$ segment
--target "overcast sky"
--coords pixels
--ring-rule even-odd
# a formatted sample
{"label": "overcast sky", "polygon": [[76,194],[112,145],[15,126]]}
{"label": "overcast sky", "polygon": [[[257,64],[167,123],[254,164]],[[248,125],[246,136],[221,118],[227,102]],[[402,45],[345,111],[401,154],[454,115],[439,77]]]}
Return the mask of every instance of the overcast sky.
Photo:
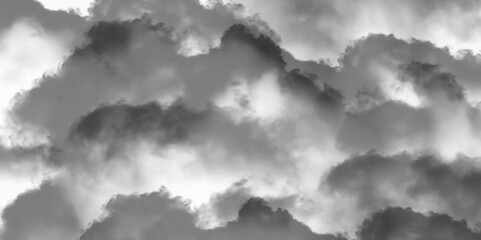
{"label": "overcast sky", "polygon": [[315,240],[450,240],[481,239],[481,12],[481,2],[472,0],[417,0],[395,1],[369,0],[262,0],[0,0],[0,240],[149,240],[153,239],[192,240]]}

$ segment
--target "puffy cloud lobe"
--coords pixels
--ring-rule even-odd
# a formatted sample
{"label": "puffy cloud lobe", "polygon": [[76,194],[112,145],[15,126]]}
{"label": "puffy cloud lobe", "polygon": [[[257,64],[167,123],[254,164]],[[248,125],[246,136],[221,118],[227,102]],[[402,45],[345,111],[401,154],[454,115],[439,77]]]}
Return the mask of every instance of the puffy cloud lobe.
{"label": "puffy cloud lobe", "polygon": [[105,21],[128,20],[139,18],[144,15],[148,15],[156,22],[164,22],[174,27],[176,32],[182,35],[192,34],[199,37],[204,38],[203,40],[207,41],[207,47],[210,48],[209,41],[213,41],[221,36],[224,31],[231,25],[237,22],[235,18],[235,8],[218,4],[213,4],[208,10],[196,0],[192,1],[188,0],[176,1],[169,0],[157,1],[151,0],[131,2],[133,1],[126,1],[98,0],[91,10],[94,21]]}
{"label": "puffy cloud lobe", "polygon": [[[318,108],[323,109],[321,108],[333,110],[340,111],[343,109],[344,97],[342,93],[338,90],[325,83],[320,82],[317,76],[311,73],[307,72],[303,72],[298,69],[293,69],[287,73],[286,77],[281,80],[284,85],[293,92],[298,95],[302,98],[307,98],[311,102]],[[322,86],[318,85],[322,84]]]}
{"label": "puffy cloud lobe", "polygon": [[[189,109],[181,102],[176,102],[164,108],[157,103],[153,102],[135,106],[123,103],[102,106],[79,119],[71,128],[68,140],[59,151],[49,156],[59,165],[61,173],[55,180],[64,183],[81,218],[83,226],[100,214],[100,207],[114,194],[129,194],[135,192],[146,193],[164,184],[174,193],[192,199],[194,207],[206,203],[212,195],[223,190],[232,183],[242,178],[249,178],[261,188],[269,186],[275,189],[280,181],[284,181],[286,175],[295,175],[293,168],[294,164],[283,157],[284,151],[273,143],[267,133],[254,121],[233,122],[222,110],[216,108],[201,111]],[[266,178],[263,173],[274,170],[276,173]],[[86,207],[80,199],[87,199],[92,202]],[[228,171],[234,167],[236,172]],[[93,186],[92,182],[101,181]]]}
{"label": "puffy cloud lobe", "polygon": [[[201,108],[224,90],[235,78],[240,77],[254,81],[268,70],[283,71],[284,61],[279,47],[269,38],[263,35],[256,36],[243,25],[235,25],[228,29],[222,38],[220,48],[212,50],[209,54],[187,58],[177,55],[175,47],[178,42],[173,38],[170,29],[161,24],[154,24],[146,18],[124,22],[101,22],[92,27],[87,33],[88,42],[82,47],[76,50],[63,65],[58,75],[41,80],[39,86],[26,93],[17,104],[15,114],[24,121],[47,129],[56,140],[66,136],[69,125],[82,114],[93,109],[100,104],[115,102],[123,98],[130,103],[142,103],[153,99],[164,100],[175,98],[176,92],[180,92],[187,105],[197,108]],[[308,86],[311,92],[318,87]]]}
{"label": "puffy cloud lobe", "polygon": [[[143,73],[142,65],[133,66],[134,68],[119,70],[120,67],[136,60],[136,55],[129,58],[124,53],[123,57],[119,54],[127,50],[120,47],[130,47],[133,37],[132,32],[134,27],[139,31],[148,31],[143,26],[142,19],[125,24],[117,23],[100,23],[89,31],[87,36],[93,39],[84,47],[75,51],[63,65],[59,75],[43,79],[38,86],[27,93],[21,101],[16,111],[19,116],[32,124],[39,125],[49,130],[52,136],[66,136],[68,128],[76,118],[102,103],[110,101],[118,101],[132,85],[133,76],[129,76],[128,73],[137,74]],[[162,29],[156,32],[154,27],[150,36],[151,42],[155,36],[166,39],[162,42],[168,45],[170,41]],[[156,51],[151,52],[166,57],[170,55],[175,57],[175,52],[169,51],[168,47],[163,49],[159,47]],[[103,31],[116,34],[117,38],[111,38],[109,34],[102,34]],[[139,55],[146,54],[145,51],[138,53]],[[52,102],[52,99],[61,100]],[[86,95],[90,96],[84,99]],[[148,55],[145,57],[153,57]],[[149,72],[145,74],[153,74]]]}
{"label": "puffy cloud lobe", "polygon": [[[214,239],[320,239],[338,240],[347,239],[341,235],[317,234],[313,233],[308,227],[297,221],[286,211],[282,209],[273,210],[262,198],[250,198],[241,206],[236,220],[229,222],[224,226],[212,229],[202,229],[195,226],[196,213],[189,211],[186,205],[181,200],[172,198],[164,190],[159,192],[146,195],[128,196],[119,196],[111,200],[107,205],[108,215],[104,218],[94,223],[83,234],[80,239],[119,239],[128,236],[134,239],[156,239],[161,236],[167,238]],[[387,208],[374,214],[363,222],[357,233],[357,239],[361,240],[394,239],[400,238],[409,239],[479,239],[479,234],[469,229],[465,222],[453,220],[449,215],[435,214],[423,215],[410,209],[396,208]]]}
{"label": "puffy cloud lobe", "polygon": [[[467,102],[464,88],[453,74],[445,71],[438,65],[414,61],[403,64],[395,64],[401,67],[396,74],[395,82],[406,82],[412,85],[412,90],[423,101],[421,106],[412,106],[405,102],[389,99],[381,89],[379,84],[371,86],[371,90],[362,91],[357,89],[356,104],[348,106],[343,122],[338,134],[338,139],[341,147],[349,152],[364,152],[373,149],[386,154],[394,154],[401,151],[418,152],[426,149],[436,151],[447,159],[452,159],[458,154],[464,154],[468,156],[476,156],[480,154],[475,150],[479,137],[476,120],[480,110]],[[452,140],[455,135],[457,139],[462,139],[462,144]],[[459,129],[452,129],[455,124]],[[350,71],[348,66],[345,71]]]}
{"label": "puffy cloud lobe", "polygon": [[444,93],[448,99],[455,101],[458,100],[464,100],[465,98],[463,87],[458,84],[456,80],[454,75],[446,72],[441,71],[438,66],[430,64],[417,62],[413,62],[407,66],[405,70],[405,75],[401,79],[405,80],[410,78],[414,81],[415,85],[420,86],[423,90],[427,92],[440,91]]}
{"label": "puffy cloud lobe", "polygon": [[372,153],[365,155],[351,158],[332,169],[326,179],[327,186],[333,193],[348,197],[354,198],[357,204],[356,208],[362,213],[375,212],[390,206],[408,206],[421,211],[430,211],[447,213],[457,219],[465,219],[471,227],[477,226],[481,209],[479,205],[480,193],[476,187],[480,178],[479,165],[473,159],[461,159],[452,163],[443,163],[434,156],[429,155],[417,157],[413,157],[407,154],[385,157]]}
{"label": "puffy cloud lobe", "polygon": [[37,1],[6,1],[0,2],[1,13],[0,34],[0,73],[1,85],[0,112],[1,124],[0,141],[2,145],[11,146],[30,146],[47,142],[43,136],[29,126],[20,123],[9,115],[10,106],[16,101],[15,97],[23,91],[27,91],[36,85],[36,79],[56,72],[57,68],[69,54],[70,48],[76,43],[81,41],[77,37],[87,28],[85,20],[76,15],[63,12],[53,12],[45,10]]}
{"label": "puffy cloud lobe", "polygon": [[[169,144],[181,143],[196,146],[213,145],[221,148],[233,157],[238,156],[254,161],[277,162],[277,153],[282,151],[273,144],[265,131],[255,121],[243,121],[235,124],[225,113],[218,109],[211,109],[200,111],[189,109],[180,100],[167,107],[163,107],[154,102],[136,106],[129,105],[124,103],[102,106],[79,119],[77,123],[73,125],[69,134],[72,142],[88,145],[94,143],[109,145],[107,153],[120,153],[124,146],[141,140],[153,142],[161,148]],[[206,162],[210,161],[207,154]]]}
{"label": "puffy cloud lobe", "polygon": [[131,20],[146,15],[153,19],[154,22],[162,22],[174,27],[174,34],[180,39],[181,43],[178,50],[180,54],[189,56],[208,53],[212,47],[219,47],[220,39],[224,34],[224,31],[233,25],[239,23],[249,25],[256,30],[268,33],[271,37],[275,37],[275,34],[263,20],[256,16],[243,16],[245,10],[242,5],[232,3],[226,4],[222,4],[218,1],[183,0],[179,1],[167,0],[158,1],[156,0],[146,0],[133,2],[123,0],[119,1],[105,0],[98,0],[91,10],[92,18],[95,21],[100,21]]}
{"label": "puffy cloud lobe", "polygon": [[[49,146],[21,147],[8,148],[1,146],[0,149],[0,191],[2,192],[2,196],[0,199],[0,209],[2,210],[16,199],[19,194],[30,190],[38,186],[46,176],[48,176],[54,167],[51,165],[44,164],[46,163],[51,151]],[[3,226],[3,221],[0,219],[0,230]]]}
{"label": "puffy cloud lobe", "polygon": [[[221,222],[225,222],[234,220],[237,216],[239,210],[248,200],[259,196],[254,193],[252,189],[253,187],[249,186],[248,180],[242,180],[235,183],[228,189],[224,192],[214,195],[208,206],[203,207],[211,207],[206,210],[213,212],[214,217],[220,219]],[[267,196],[263,196],[262,199],[274,208],[281,208],[285,209],[292,208],[297,200],[297,196],[293,195],[279,198],[274,198]]]}
{"label": "puffy cloud lobe", "polygon": [[[279,47],[266,36],[252,34],[245,26],[235,25],[227,31],[222,39],[221,49],[212,50],[211,54],[188,58],[180,57],[175,50],[176,42],[169,29],[162,24],[154,24],[147,18],[124,22],[101,22],[91,28],[86,34],[88,40],[85,45],[75,50],[58,75],[44,79],[38,87],[27,93],[17,107],[16,112],[23,120],[46,127],[52,135],[54,141],[60,141],[68,132],[69,127],[76,118],[105,101],[115,101],[124,96],[122,91],[128,91],[133,88],[134,95],[129,102],[142,102],[159,93],[144,94],[159,84],[158,79],[151,74],[160,74],[160,78],[188,79],[192,87],[187,86],[186,97],[187,103],[197,103],[192,98],[199,94],[201,98],[211,97],[212,88],[222,90],[220,86],[230,79],[233,72],[253,78],[272,68],[280,68],[284,65]],[[168,109],[166,116],[161,107],[153,104],[136,107],[121,105],[102,107],[83,118],[73,131],[71,141],[80,136],[81,141],[91,142],[95,138],[101,145],[105,144],[108,150],[101,156],[89,156],[88,152],[95,153],[95,143],[92,150],[74,150],[77,146],[68,142],[62,146],[63,150],[53,156],[56,162],[60,164],[71,161],[79,161],[74,166],[88,165],[90,160],[100,161],[104,158],[117,157],[132,149],[123,147],[136,144],[132,138],[153,130],[160,137],[166,131],[155,131],[160,128],[169,132],[172,126],[177,124],[178,118],[169,120],[169,115],[183,112],[182,107]],[[244,121],[236,125],[223,114],[214,111],[213,115],[195,124],[187,144],[206,147],[203,153],[204,162],[217,171],[221,169],[232,168],[233,164],[246,171],[252,171],[252,167],[246,163],[254,163],[255,167],[263,167],[270,166],[280,170],[290,172],[285,166],[292,164],[279,161],[279,149],[269,143],[269,139],[255,122]],[[303,81],[311,84],[301,91],[308,91],[314,96],[316,87],[307,78]],[[173,81],[160,91],[168,92],[178,84]],[[137,87],[143,77],[149,78],[145,86]],[[154,69],[163,61],[170,66],[160,69]],[[188,114],[180,117],[192,122],[190,117],[197,114]],[[197,70],[191,75],[184,73],[184,69]],[[221,158],[211,155],[221,149]],[[179,78],[175,78],[177,66],[181,70]],[[240,54],[239,59],[232,60],[231,55]],[[74,167],[67,171],[85,171]],[[85,169],[95,170],[90,165]],[[136,79],[135,84],[127,81]],[[164,47],[158,53],[159,45]],[[115,129],[110,125],[103,123],[113,123]],[[198,84],[204,85],[199,91]],[[160,120],[165,126],[155,121]],[[67,164],[66,169],[73,167]],[[322,100],[322,92],[318,97]],[[215,61],[209,61],[212,56]],[[103,165],[92,164],[98,167]]]}
{"label": "puffy cloud lobe", "polygon": [[215,196],[211,202],[214,208],[215,215],[217,218],[224,219],[232,220],[237,217],[237,213],[241,206],[249,199],[253,197],[253,195],[248,187],[245,187],[246,181],[243,181],[236,183],[230,188],[224,192]]}
{"label": "puffy cloud lobe", "polygon": [[152,25],[148,18],[126,22],[99,23],[86,34],[90,40],[83,48],[76,50],[63,65],[58,76],[44,78],[38,86],[24,95],[17,105],[15,112],[19,117],[29,123],[48,129],[54,138],[65,136],[68,126],[83,113],[91,110],[102,103],[115,102],[123,98],[132,103],[140,103],[154,99],[172,98],[178,91],[182,92],[186,103],[195,107],[202,107],[226,87],[233,78],[240,76],[249,79],[255,79],[269,69],[278,67],[277,59],[263,48],[269,44],[277,48],[269,39],[262,36],[257,38],[241,25],[233,26],[222,39],[222,48],[213,50],[210,54],[187,58],[178,55],[175,49],[176,43],[169,30],[161,24]]}
{"label": "puffy cloud lobe", "polygon": [[461,239],[472,240],[481,238],[481,233],[477,233],[470,230],[464,221],[458,221],[454,220],[448,215],[432,213],[426,216],[422,214],[415,212],[410,209],[396,208],[388,208],[375,214],[369,219],[364,222],[358,233],[358,239],[363,240],[376,240],[407,239],[423,239],[438,240]]}
{"label": "puffy cloud lobe", "polygon": [[[313,60],[329,58],[334,61],[350,42],[354,41],[371,33],[393,34],[404,39],[415,38],[430,41],[441,47],[448,46],[454,50],[471,49],[475,52],[480,50],[477,44],[479,37],[473,29],[477,28],[480,19],[478,12],[481,6],[475,1],[434,1],[430,0],[416,1],[391,2],[372,0],[353,3],[349,1],[318,0],[304,1],[288,1],[281,4],[274,1],[266,1],[260,2],[249,0],[236,0],[235,2],[244,4],[249,12],[257,13],[280,35],[283,40],[282,46],[298,58],[305,60]],[[444,17],[447,15],[456,16],[456,21],[450,21]]]}
{"label": "puffy cloud lobe", "polygon": [[[431,42],[415,39],[405,40],[398,38],[393,35],[371,34],[369,36],[355,41],[345,49],[338,60],[340,67],[333,67],[323,61],[300,61],[296,60],[287,52],[283,53],[288,64],[288,69],[299,68],[316,74],[321,80],[342,91],[342,92],[348,103],[356,100],[356,95],[359,90],[367,89],[372,90],[379,86],[385,95],[385,88],[389,87],[393,83],[385,79],[390,76],[380,75],[378,71],[379,66],[393,73],[392,79],[399,80],[398,71],[404,69],[414,61],[439,66],[437,71],[454,74],[457,82],[464,87],[466,97],[470,102],[474,102],[478,101],[479,91],[479,83],[478,79],[479,71],[479,62],[478,57],[475,53],[467,51],[455,57],[448,49],[435,47]],[[383,85],[382,82],[388,82],[387,86]]]}
{"label": "puffy cloud lobe", "polygon": [[145,195],[121,196],[113,199],[107,204],[108,216],[101,220],[92,224],[83,234],[80,239],[84,240],[97,239],[116,239],[128,237],[135,239],[156,239],[160,237],[171,239],[178,238],[201,239],[318,239],[344,239],[343,237],[331,235],[319,235],[312,232],[308,227],[297,221],[286,211],[281,209],[272,210],[263,199],[252,198],[243,204],[235,221],[228,222],[226,226],[212,229],[201,229],[195,226],[196,214],[189,211],[186,205],[179,200],[171,198],[165,191],[161,191]]}
{"label": "puffy cloud lobe", "polygon": [[[424,72],[434,72],[447,74],[451,74],[456,77],[456,81],[465,88],[467,94],[466,98],[474,100],[477,99],[478,85],[477,74],[479,67],[479,63],[476,55],[468,51],[456,58],[452,54],[448,49],[438,48],[429,42],[413,39],[409,41],[399,39],[390,34],[389,36],[376,34],[358,41],[345,52],[343,57],[340,61],[342,66],[347,69],[359,66],[355,63],[366,63],[375,62],[379,64],[378,60],[383,60],[383,64],[390,68],[395,70],[398,68],[404,69],[408,66],[414,67],[413,61],[426,64],[438,65],[431,70],[424,68]],[[369,68],[365,67],[358,67],[356,72],[359,74],[363,71],[369,72]],[[346,89],[341,85],[333,85],[342,89]],[[342,77],[338,81],[343,82]]]}
{"label": "puffy cloud lobe", "polygon": [[68,239],[72,239],[80,234],[80,226],[72,205],[68,201],[62,189],[58,187],[55,183],[45,182],[38,189],[22,194],[9,206],[3,212],[2,217],[4,221],[4,225],[5,231],[1,233],[2,239],[8,240],[33,239],[49,239],[53,240]]}

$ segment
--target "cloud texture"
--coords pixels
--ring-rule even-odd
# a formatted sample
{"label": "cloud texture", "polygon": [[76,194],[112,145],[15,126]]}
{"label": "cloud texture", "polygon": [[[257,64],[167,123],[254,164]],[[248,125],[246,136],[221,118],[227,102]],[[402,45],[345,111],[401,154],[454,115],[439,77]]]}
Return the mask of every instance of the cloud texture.
{"label": "cloud texture", "polygon": [[[131,1],[96,0],[88,10],[64,11],[68,7],[45,1],[7,0],[0,3],[0,63],[1,92],[0,103],[0,184],[1,240],[183,239],[390,240],[398,239],[463,240],[480,239],[481,199],[481,149],[481,114],[478,104],[481,94],[478,36],[479,3],[471,1],[407,1],[401,2],[369,0],[353,3],[345,1],[249,1],[139,0]],[[446,16],[457,16],[456,21],[448,21]]]}

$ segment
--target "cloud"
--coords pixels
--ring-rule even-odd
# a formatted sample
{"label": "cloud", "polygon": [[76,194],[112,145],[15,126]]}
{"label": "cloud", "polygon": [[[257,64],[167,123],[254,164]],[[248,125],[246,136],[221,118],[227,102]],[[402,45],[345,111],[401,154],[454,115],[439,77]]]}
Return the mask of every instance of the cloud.
{"label": "cloud", "polygon": [[3,211],[2,217],[5,223],[5,230],[2,234],[2,239],[10,240],[31,239],[72,239],[79,234],[79,223],[71,204],[66,199],[62,189],[53,183],[45,182],[38,189],[19,195],[15,201]]}
{"label": "cloud", "polygon": [[375,240],[388,239],[434,239],[438,240],[459,239],[477,239],[481,237],[480,233],[473,232],[469,229],[464,221],[455,221],[448,215],[432,213],[426,216],[422,214],[415,212],[410,209],[396,208],[389,208],[376,213],[369,219],[365,221],[358,233],[358,239],[362,240],[369,239]]}
{"label": "cloud", "polygon": [[[49,176],[54,174],[53,167],[54,166],[45,164],[45,160],[48,156],[50,151],[49,146],[21,147],[8,148],[0,145],[0,191],[2,192],[2,196],[0,199],[0,211],[13,202],[17,197],[20,194],[35,188],[39,186],[45,177]],[[3,229],[3,219],[0,223],[0,229]]]}
{"label": "cloud", "polygon": [[[157,103],[153,102],[135,106],[122,103],[101,106],[77,120],[70,130],[69,137],[58,152],[51,153],[46,161],[54,163],[60,169],[54,180],[64,186],[84,226],[101,214],[101,207],[112,195],[150,192],[163,185],[171,189],[173,193],[190,199],[195,207],[208,203],[214,194],[222,191],[233,183],[243,178],[249,179],[257,192],[271,187],[274,196],[284,194],[277,190],[288,177],[297,174],[291,170],[295,163],[287,160],[285,151],[270,140],[270,136],[254,121],[233,122],[225,112],[215,108],[200,111],[187,108],[182,102],[176,102],[165,108]],[[265,171],[276,171],[270,177],[264,176]],[[91,203],[87,206],[83,203],[87,200]],[[93,186],[94,181],[100,183]],[[235,167],[235,172],[229,171]]]}
{"label": "cloud", "polygon": [[457,83],[454,75],[446,72],[442,72],[438,66],[430,64],[417,62],[413,62],[407,66],[405,70],[406,74],[404,75],[402,79],[411,79],[414,81],[415,85],[420,87],[427,93],[423,94],[429,96],[431,92],[440,92],[444,93],[447,98],[454,101],[459,100],[464,100],[465,98],[463,87]]}
{"label": "cloud", "polygon": [[202,229],[195,226],[196,214],[189,211],[187,206],[180,199],[172,198],[164,190],[146,195],[128,196],[119,196],[110,201],[106,206],[109,215],[101,220],[92,224],[79,239],[85,240],[96,239],[114,239],[128,236],[135,239],[156,239],[160,237],[169,238],[214,239],[289,239],[293,238],[300,239],[345,239],[332,235],[319,235],[312,232],[308,227],[297,221],[286,211],[281,209],[272,210],[263,199],[252,198],[243,204],[238,213],[237,219],[226,224],[226,226],[212,229]]}
{"label": "cloud", "polygon": [[124,1],[101,0],[96,2],[91,11],[93,21],[103,21],[130,20],[147,15],[155,22],[161,22],[173,27],[175,35],[180,38],[181,43],[179,47],[179,53],[188,56],[208,53],[211,48],[218,47],[220,43],[220,38],[224,35],[224,31],[233,25],[239,23],[249,25],[260,30],[268,30],[268,26],[260,19],[255,17],[247,17],[240,15],[243,10],[242,5],[236,4],[222,4],[216,1],[209,1],[207,4],[197,0],[185,0],[177,1],[169,0],[157,1],[153,0],[137,1]]}
{"label": "cloud", "polygon": [[[236,219],[239,209],[250,199],[258,197],[263,193],[261,192],[254,193],[255,187],[246,179],[235,183],[224,192],[214,195],[209,203],[210,204],[199,209],[200,219],[207,217],[216,218],[221,223],[225,223]],[[293,195],[291,196],[286,196],[278,198],[277,197],[263,196],[262,199],[270,206],[274,208],[281,208],[286,209],[293,208],[298,201],[297,196]]]}
{"label": "cloud", "polygon": [[[340,68],[334,68],[322,62],[306,62],[290,60],[289,63],[293,67],[303,68],[318,75],[322,79],[330,84],[334,87],[341,90],[348,101],[353,101],[358,90],[363,88],[372,89],[378,85],[383,90],[394,83],[388,81],[389,75],[380,75],[378,71],[380,67],[394,73],[394,79],[398,78],[396,72],[406,67],[413,61],[435,65],[438,65],[439,71],[453,74],[460,85],[464,86],[467,99],[471,102],[476,102],[478,98],[479,81],[477,80],[479,66],[479,62],[475,52],[466,51],[462,54],[455,57],[453,52],[448,49],[436,47],[432,42],[415,39],[404,40],[395,35],[371,34],[355,41],[345,49],[339,59]],[[387,86],[379,83],[388,82]],[[404,101],[407,99],[400,99],[399,100]]]}
{"label": "cloud", "polygon": [[[427,237],[436,226],[437,217],[445,213],[446,225],[454,226],[453,234],[463,233],[469,239],[479,218],[478,167],[481,114],[477,106],[479,65],[476,53],[466,51],[456,57],[452,49],[438,48],[444,43],[470,47],[476,36],[444,21],[442,15],[471,14],[478,6],[469,2],[424,1],[396,3],[368,0],[361,3],[318,1],[270,3],[246,1],[246,6],[210,1],[126,1],[98,0],[86,18],[71,12],[46,10],[37,2],[23,0],[15,3],[7,1],[13,13],[4,15],[6,31],[2,38],[8,47],[6,62],[13,65],[11,73],[0,70],[0,76],[12,76],[11,88],[4,90],[7,121],[5,135],[15,139],[11,145],[0,146],[0,172],[7,183],[0,204],[13,203],[4,210],[5,240],[31,238],[62,239],[77,238],[84,229],[83,239],[156,239],[159,235],[195,239],[291,239],[346,239],[334,233],[340,231],[352,237],[358,228],[362,239],[386,237],[376,230],[377,219],[396,212],[394,218],[403,220],[406,213]],[[326,60],[300,60],[334,55],[339,64],[335,67]],[[40,217],[26,219],[23,208]],[[61,62],[57,72],[43,74],[53,66]],[[473,22],[459,18],[455,22],[469,26]],[[260,15],[250,15],[254,3]],[[401,233],[390,231],[387,237],[393,238]],[[437,34],[445,30],[448,34],[441,39]],[[368,32],[393,33],[397,35],[372,34]],[[405,222],[396,222],[404,232]],[[362,221],[374,212],[373,220]],[[380,154],[363,154],[373,149]],[[432,211],[439,214],[421,215]]]}
{"label": "cloud", "polygon": [[[123,144],[131,144],[136,141],[149,141],[161,147],[171,144],[182,143],[195,146],[207,146],[211,145],[223,149],[233,157],[241,156],[254,161],[277,161],[276,153],[282,151],[272,144],[267,133],[254,121],[245,121],[238,123],[233,122],[225,113],[217,109],[198,111],[187,108],[184,103],[178,101],[167,107],[163,107],[155,102],[134,106],[123,103],[112,105],[101,106],[80,119],[73,125],[69,135],[70,140],[74,143],[91,145],[97,143],[109,146],[107,152],[122,152]],[[106,159],[111,158],[106,155]]]}
{"label": "cloud", "polygon": [[[417,151],[429,146],[430,142],[429,140],[430,134],[434,131],[429,113],[426,109],[419,109],[413,108],[401,103],[389,101],[373,108],[359,113],[347,113],[344,124],[339,132],[338,139],[340,146],[350,152],[365,152],[374,149],[382,153],[387,152],[396,152],[400,149],[407,151]],[[414,142],[418,144],[411,144]]]}
{"label": "cloud", "polygon": [[[152,100],[163,100],[175,98],[176,92],[181,92],[187,104],[196,107],[202,107],[227,87],[229,82],[238,77],[255,80],[268,70],[277,66],[277,59],[264,49],[265,44],[271,44],[267,38],[256,37],[240,25],[231,27],[222,38],[222,48],[212,50],[211,54],[188,58],[178,55],[176,49],[178,43],[163,24],[152,24],[149,19],[144,18],[125,22],[100,22],[87,32],[88,43],[74,52],[66,61],[57,75],[42,79],[37,87],[26,93],[17,104],[15,112],[18,117],[29,123],[48,130],[55,138],[64,136],[70,124],[82,114],[103,103],[112,103],[124,99],[131,103],[141,103]],[[53,98],[62,100],[53,102]]]}
{"label": "cloud", "polygon": [[[479,154],[475,147],[478,143],[479,133],[475,119],[480,110],[467,102],[464,88],[453,74],[445,71],[438,65],[414,61],[395,65],[398,70],[391,73],[393,84],[409,84],[411,93],[419,99],[419,104],[414,105],[409,102],[390,97],[390,92],[383,88],[383,84],[379,82],[372,82],[364,89],[358,88],[355,98],[344,92],[347,104],[344,117],[338,135],[339,143],[342,148],[349,152],[364,152],[374,149],[381,153],[392,154],[403,151],[416,152],[424,150],[432,150],[438,152],[444,159],[454,159],[458,153],[476,158]],[[339,75],[357,73],[357,68],[347,66],[340,71]],[[450,127],[458,125],[457,129]],[[395,89],[401,85],[395,85]],[[453,135],[457,140],[453,141]],[[342,89],[341,85],[337,86]]]}
{"label": "cloud", "polygon": [[[326,0],[320,1],[288,1],[281,4],[274,1],[266,1],[260,2],[249,0],[236,0],[232,2],[244,4],[247,12],[251,14],[258,13],[280,36],[283,40],[282,46],[298,58],[305,60],[330,59],[334,62],[340,53],[352,42],[371,33],[393,34],[403,39],[415,38],[429,41],[440,47],[448,46],[454,51],[465,49],[470,49],[476,52],[480,50],[478,42],[480,37],[473,29],[477,29],[480,18],[478,13],[480,6],[477,2],[469,1],[433,1],[429,0],[417,1],[390,2],[373,0],[359,2]],[[456,21],[447,20],[448,16],[456,16]]]}
{"label": "cloud", "polygon": [[81,16],[85,17],[89,15],[89,9],[95,2],[94,0],[90,0],[86,1],[82,0],[76,0],[67,2],[63,1],[53,0],[38,0],[45,8],[51,10],[55,11],[62,10],[68,12],[73,11]]}
{"label": "cloud", "polygon": [[363,219],[364,214],[377,211],[392,206],[411,207],[418,211],[426,212],[430,211],[449,214],[455,219],[462,219],[467,221],[470,227],[475,227],[479,222],[480,207],[478,203],[481,195],[475,186],[480,179],[479,166],[476,159],[461,159],[452,163],[444,163],[435,156],[431,155],[414,156],[407,154],[401,154],[393,156],[382,156],[375,153],[371,153],[349,159],[332,169],[326,179],[326,185],[321,185],[328,187],[333,194],[339,194],[344,198],[352,198],[355,203],[354,208]]}
{"label": "cloud", "polygon": [[[83,225],[99,214],[99,208],[111,194],[152,191],[155,186],[166,184],[174,193],[194,198],[197,204],[208,200],[213,193],[221,191],[234,182],[247,177],[256,185],[256,192],[267,191],[274,196],[289,194],[296,189],[296,182],[305,177],[297,172],[295,163],[284,149],[288,143],[300,153],[304,147],[303,141],[313,145],[316,137],[312,136],[297,143],[298,139],[291,139],[285,130],[291,131],[293,126],[301,128],[295,121],[299,119],[298,115],[280,124],[275,121],[266,123],[254,113],[248,112],[258,104],[240,108],[247,116],[236,119],[228,109],[218,109],[207,104],[231,87],[238,78],[245,80],[250,89],[270,94],[271,90],[255,83],[263,81],[265,76],[276,85],[279,77],[292,82],[279,87],[280,98],[301,99],[306,92],[305,102],[316,101],[306,113],[318,111],[318,103],[326,104],[325,108],[339,110],[341,94],[327,86],[318,88],[313,77],[302,77],[302,85],[294,81],[303,75],[298,72],[285,73],[283,69],[284,64],[280,48],[268,37],[250,32],[247,26],[234,25],[222,36],[221,47],[203,55],[187,57],[178,54],[176,40],[164,24],[154,24],[147,18],[121,22],[100,22],[85,34],[89,40],[74,51],[57,75],[44,78],[38,86],[22,95],[13,113],[21,120],[44,129],[51,135],[52,143],[62,149],[52,157],[60,164],[62,181],[73,185],[71,195],[81,199],[88,199],[97,194],[82,219]],[[192,192],[188,178],[197,178],[199,191]],[[177,105],[171,102],[178,97],[170,94],[177,90],[185,105]],[[89,189],[88,182],[100,179],[105,182],[94,189]],[[310,117],[306,122],[317,128],[315,117]],[[265,178],[264,173],[274,170],[277,173]],[[287,192],[281,191],[287,181],[289,185]],[[161,103],[143,104],[156,99]],[[315,175],[318,168],[310,168],[310,172]],[[76,204],[82,205],[82,201],[75,200]],[[123,98],[123,103],[114,104]],[[294,132],[296,137],[303,134]],[[295,176],[294,181],[287,176]],[[112,40],[112,34],[118,37]]]}

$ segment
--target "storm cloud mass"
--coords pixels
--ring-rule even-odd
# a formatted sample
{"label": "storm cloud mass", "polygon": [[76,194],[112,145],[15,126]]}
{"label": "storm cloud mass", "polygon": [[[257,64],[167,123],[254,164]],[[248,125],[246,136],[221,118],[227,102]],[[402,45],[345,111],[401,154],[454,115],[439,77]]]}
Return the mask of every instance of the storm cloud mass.
{"label": "storm cloud mass", "polygon": [[98,0],[94,1],[2,0],[0,7],[0,240],[148,240],[152,239],[195,240],[277,239],[296,240],[479,240],[481,236],[481,68],[480,2],[447,0],[395,1],[366,0],[353,2],[341,0],[270,1],[232,0]]}

